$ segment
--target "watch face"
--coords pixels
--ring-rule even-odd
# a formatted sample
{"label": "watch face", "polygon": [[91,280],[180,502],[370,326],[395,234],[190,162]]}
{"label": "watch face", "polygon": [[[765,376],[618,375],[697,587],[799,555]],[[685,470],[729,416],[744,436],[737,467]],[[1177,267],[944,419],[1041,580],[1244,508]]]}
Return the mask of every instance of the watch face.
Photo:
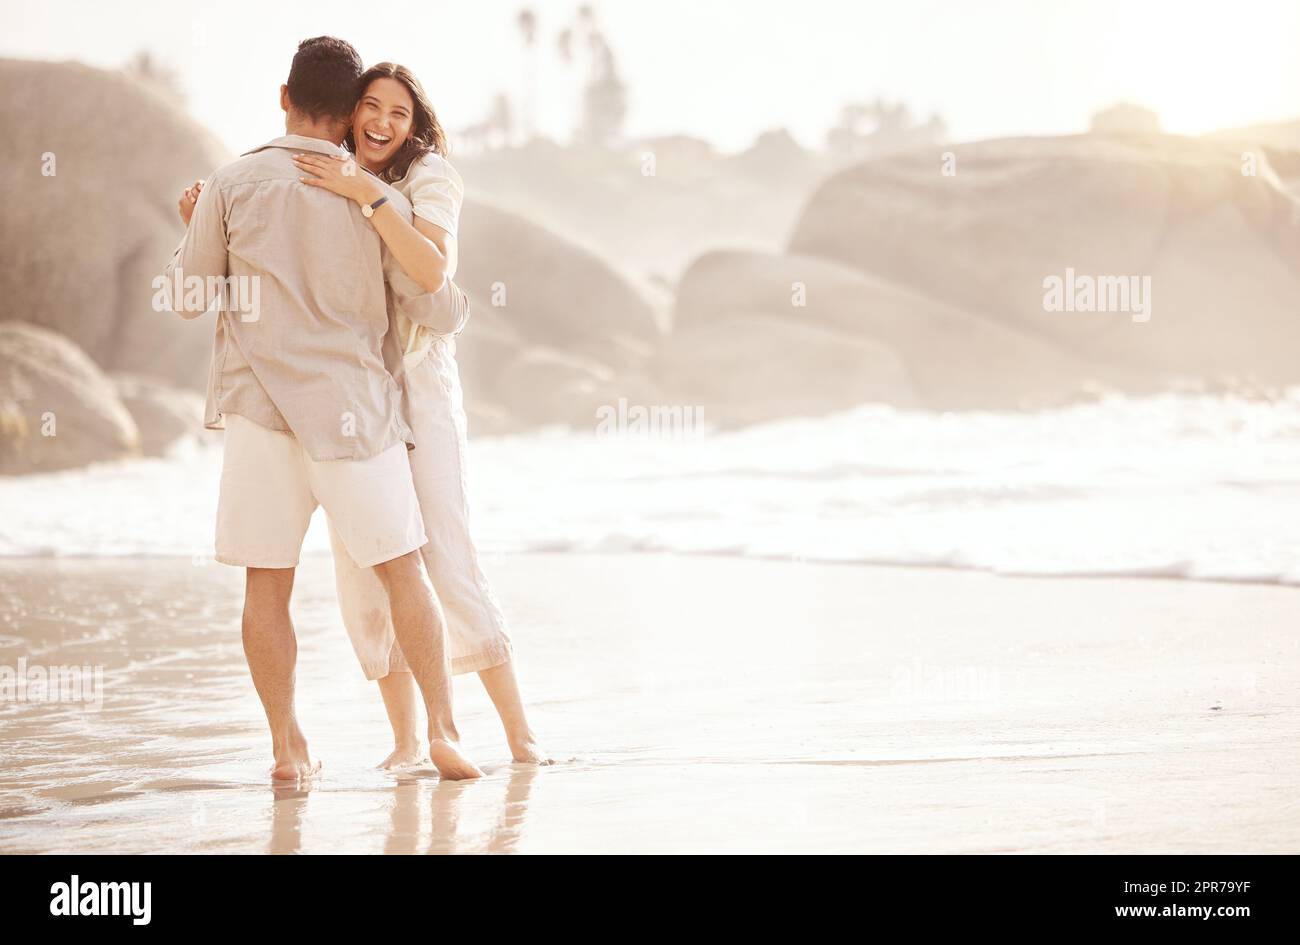
{"label": "watch face", "polygon": [[368,204],[364,204],[361,208],[364,217],[369,218],[373,215],[373,208]]}

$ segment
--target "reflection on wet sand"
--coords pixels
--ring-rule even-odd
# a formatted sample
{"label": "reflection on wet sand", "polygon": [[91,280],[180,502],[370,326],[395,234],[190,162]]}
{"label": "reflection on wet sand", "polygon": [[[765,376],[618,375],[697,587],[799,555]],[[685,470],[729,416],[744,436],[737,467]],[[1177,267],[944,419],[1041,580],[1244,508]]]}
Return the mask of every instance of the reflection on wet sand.
{"label": "reflection on wet sand", "polygon": [[[505,792],[498,803],[495,818],[486,830],[464,829],[461,816],[466,797],[466,789],[476,786],[453,782],[442,782],[432,775],[405,774],[399,777],[391,810],[390,828],[384,849],[385,853],[409,854],[416,853],[444,854],[455,853],[511,853],[517,850],[524,825],[531,786],[539,771],[536,766],[511,764],[505,780]],[[428,834],[422,831],[427,822]]]}
{"label": "reflection on wet sand", "polygon": [[298,854],[302,849],[302,831],[311,792],[310,785],[289,787],[275,787],[271,789],[273,800],[271,811],[271,833],[266,853]]}
{"label": "reflection on wet sand", "polygon": [[[395,777],[396,783],[388,793],[389,827],[383,847],[384,854],[514,853],[518,850],[526,818],[531,787],[540,769],[532,765],[513,764],[506,766],[504,793],[498,803],[495,818],[486,830],[462,823],[462,810],[468,802],[481,803],[481,798],[469,798],[468,790],[482,791],[482,786],[500,780],[500,774],[474,784],[441,781],[432,769],[427,772],[405,772]],[[274,854],[295,854],[303,852],[303,828],[308,819],[313,786],[272,787],[271,828],[266,852]]]}

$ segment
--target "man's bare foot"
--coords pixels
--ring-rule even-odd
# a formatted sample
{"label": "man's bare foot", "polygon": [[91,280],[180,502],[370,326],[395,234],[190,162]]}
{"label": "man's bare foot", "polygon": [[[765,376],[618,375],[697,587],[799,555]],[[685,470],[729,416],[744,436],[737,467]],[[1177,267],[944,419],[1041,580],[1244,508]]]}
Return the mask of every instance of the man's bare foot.
{"label": "man's bare foot", "polygon": [[270,771],[272,781],[297,783],[312,778],[321,771],[322,765],[319,760],[304,761],[273,765]]}
{"label": "man's bare foot", "polygon": [[557,762],[540,746],[535,735],[530,731],[517,736],[508,736],[508,741],[514,762],[541,765],[552,765]]}
{"label": "man's bare foot", "polygon": [[320,761],[309,757],[277,759],[275,763],[270,770],[271,780],[279,782],[298,782],[313,777],[320,772],[322,765]]}
{"label": "man's bare foot", "polygon": [[483,772],[461,752],[457,743],[438,738],[430,738],[429,756],[443,779],[454,780],[474,779],[482,776]]}
{"label": "man's bare foot", "polygon": [[322,766],[320,761],[311,757],[306,740],[298,736],[278,746],[273,746],[274,763],[270,770],[272,781],[282,782],[299,781],[310,778],[318,774]]}
{"label": "man's bare foot", "polygon": [[413,745],[396,747],[378,766],[382,770],[393,770],[430,764],[429,754],[421,743],[417,742]]}

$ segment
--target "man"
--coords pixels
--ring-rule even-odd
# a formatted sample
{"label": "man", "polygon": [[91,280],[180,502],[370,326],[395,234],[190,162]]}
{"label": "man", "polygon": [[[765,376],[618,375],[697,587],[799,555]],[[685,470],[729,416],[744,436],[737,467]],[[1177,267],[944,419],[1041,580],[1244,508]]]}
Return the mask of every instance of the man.
{"label": "man", "polygon": [[[296,566],[310,517],[318,504],[324,507],[355,562],[376,570],[390,602],[395,635],[426,702],[431,758],[444,779],[476,778],[483,773],[458,749],[443,614],[422,566],[419,550],[426,542],[407,456],[412,437],[400,410],[400,390],[384,362],[394,363],[391,338],[386,340],[390,304],[401,304],[411,318],[441,330],[463,314],[464,295],[450,282],[430,297],[388,256],[363,207],[302,183],[291,156],[301,151],[341,155],[363,64],[354,48],[339,39],[320,37],[301,42],[280,97],[286,134],[218,169],[203,186],[187,231],[163,277],[172,310],[191,319],[216,304],[218,311],[205,426],[226,430],[216,537],[216,560],[247,569],[242,638],[248,663],[271,730],[275,780],[315,775],[321,765],[311,757],[293,708],[296,641],[288,609]],[[398,192],[383,184],[384,199],[410,218],[411,206]],[[242,301],[229,309],[227,295]]]}

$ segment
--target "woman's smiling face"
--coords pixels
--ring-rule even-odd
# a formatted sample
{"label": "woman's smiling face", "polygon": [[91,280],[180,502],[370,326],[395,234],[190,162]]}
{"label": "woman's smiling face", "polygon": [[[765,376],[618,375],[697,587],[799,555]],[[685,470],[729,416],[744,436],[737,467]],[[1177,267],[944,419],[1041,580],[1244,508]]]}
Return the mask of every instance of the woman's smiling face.
{"label": "woman's smiling face", "polygon": [[411,134],[414,104],[411,95],[403,83],[389,77],[379,77],[372,81],[365,90],[354,111],[352,130],[358,157],[371,172],[378,172],[388,165]]}

